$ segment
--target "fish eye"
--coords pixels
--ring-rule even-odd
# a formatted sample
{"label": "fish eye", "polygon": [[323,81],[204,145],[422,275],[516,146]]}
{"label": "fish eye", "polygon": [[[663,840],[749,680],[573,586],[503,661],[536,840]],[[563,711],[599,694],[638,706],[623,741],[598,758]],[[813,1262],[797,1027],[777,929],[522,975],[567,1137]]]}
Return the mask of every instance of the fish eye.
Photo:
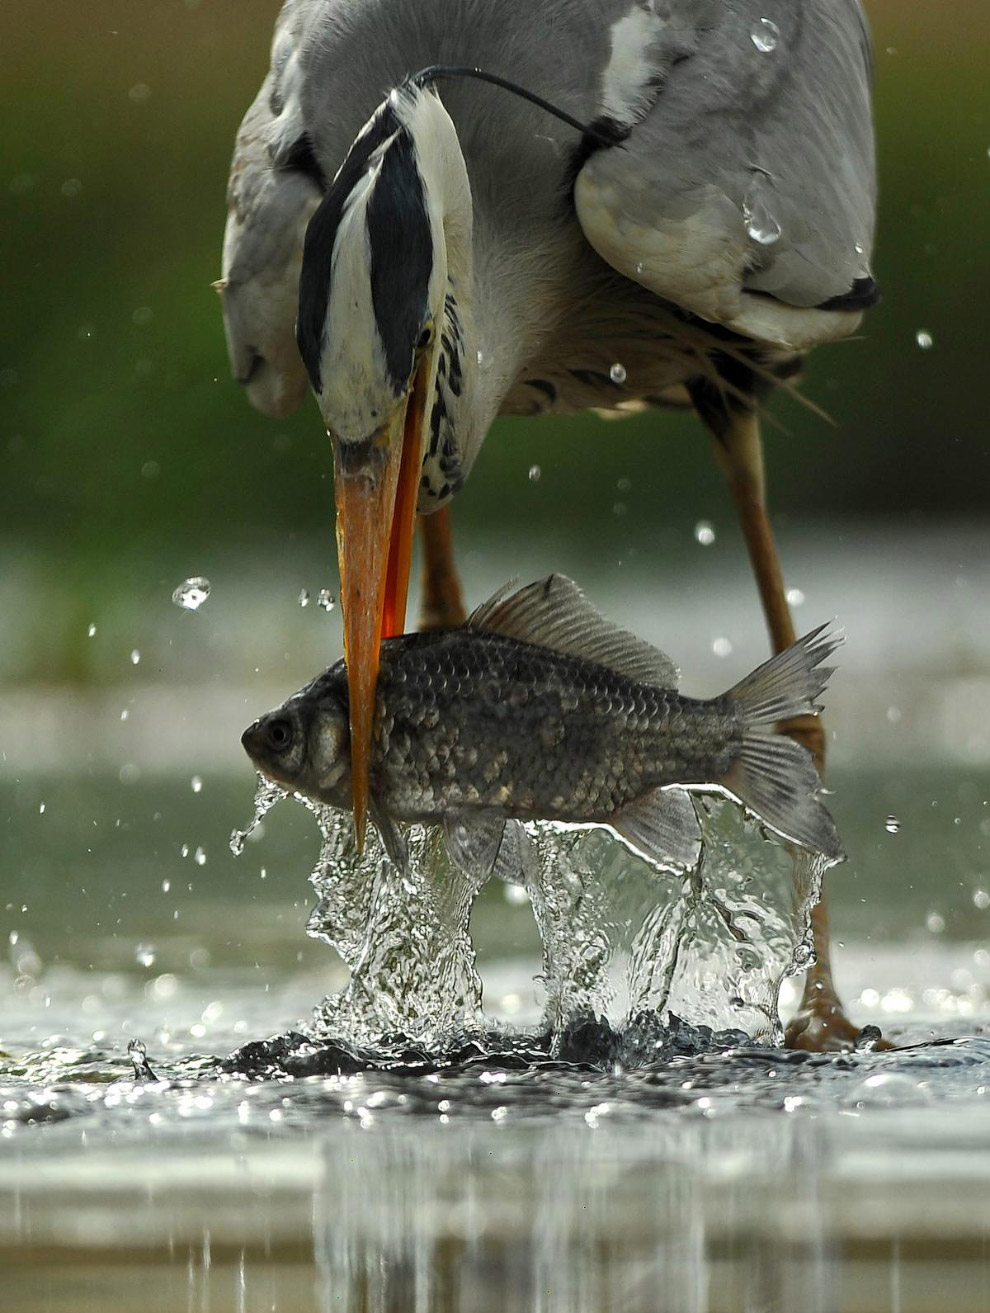
{"label": "fish eye", "polygon": [[271,723],[266,730],[266,737],[268,744],[274,751],[283,752],[288,749],[292,741],[292,728],[290,722],[282,718]]}

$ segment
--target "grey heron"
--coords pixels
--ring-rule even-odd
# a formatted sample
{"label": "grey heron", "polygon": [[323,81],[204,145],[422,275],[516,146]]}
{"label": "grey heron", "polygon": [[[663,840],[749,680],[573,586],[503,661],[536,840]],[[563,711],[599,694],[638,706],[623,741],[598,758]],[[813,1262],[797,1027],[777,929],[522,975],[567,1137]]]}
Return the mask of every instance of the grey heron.
{"label": "grey heron", "polygon": [[[269,73],[241,126],[234,153],[220,287],[233,372],[259,410],[288,414],[312,385],[333,447],[342,611],[350,683],[356,826],[363,833],[378,640],[403,628],[414,516],[423,516],[432,600],[447,621],[459,619],[460,599],[450,559],[445,507],[462,485],[495,416],[692,403],[713,436],[745,537],[775,651],[795,638],[767,513],[758,415],[765,395],[794,375],[809,348],[850,335],[878,294],[869,266],[876,218],[870,37],[859,0],[286,0],[276,25]],[[794,1035],[807,1044],[847,1042],[854,1035],[832,989],[824,906],[813,920],[818,953]],[[439,64],[484,69],[538,95],[563,116],[483,81],[410,75]],[[816,722],[788,726],[824,764],[824,737]]]}

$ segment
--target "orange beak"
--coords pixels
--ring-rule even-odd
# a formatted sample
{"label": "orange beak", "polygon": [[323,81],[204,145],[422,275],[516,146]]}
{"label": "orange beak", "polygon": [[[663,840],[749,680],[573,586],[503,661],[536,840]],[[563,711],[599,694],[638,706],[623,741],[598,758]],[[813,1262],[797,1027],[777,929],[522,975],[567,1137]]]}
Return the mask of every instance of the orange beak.
{"label": "orange beak", "polygon": [[348,679],[352,784],[356,835],[359,853],[363,848],[369,797],[371,751],[381,639],[403,633],[412,551],[413,531],[422,460],[422,439],[433,353],[424,353],[405,401],[390,421],[363,443],[350,445],[334,440],[336,520],[345,659]]}

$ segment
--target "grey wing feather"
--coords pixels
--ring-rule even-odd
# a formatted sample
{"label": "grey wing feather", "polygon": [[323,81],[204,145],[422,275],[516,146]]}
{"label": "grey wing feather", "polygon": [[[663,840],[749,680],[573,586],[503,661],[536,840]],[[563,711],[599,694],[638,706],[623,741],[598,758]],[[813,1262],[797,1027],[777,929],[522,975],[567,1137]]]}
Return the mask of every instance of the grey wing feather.
{"label": "grey wing feather", "polygon": [[[875,224],[875,161],[870,99],[872,65],[868,33],[859,0],[728,0],[715,6],[704,0],[670,0],[667,19],[659,15],[638,74],[610,90],[612,112],[627,104],[631,133],[619,147],[593,152],[578,177],[575,194],[578,216],[593,247],[623,273],[693,312],[752,336],[800,348],[852,331],[873,286],[868,266]],[[644,111],[633,84],[649,74],[654,83],[652,103]],[[840,309],[820,309],[838,298]]]}

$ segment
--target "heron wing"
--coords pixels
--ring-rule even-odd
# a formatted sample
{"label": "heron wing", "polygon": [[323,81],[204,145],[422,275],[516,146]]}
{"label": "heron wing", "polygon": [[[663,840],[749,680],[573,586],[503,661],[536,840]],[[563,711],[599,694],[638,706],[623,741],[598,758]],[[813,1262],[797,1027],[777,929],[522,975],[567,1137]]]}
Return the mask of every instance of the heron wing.
{"label": "heron wing", "polygon": [[295,340],[299,272],[306,226],[323,193],[325,183],[306,128],[302,105],[303,63],[320,7],[311,0],[288,0],[278,18],[272,43],[271,68],[237,132],[227,192],[228,213],[223,244],[221,291],[228,348],[233,376],[246,385],[251,402],[265,413],[283,417],[296,408],[309,386]]}
{"label": "heron wing", "polygon": [[875,220],[875,161],[870,99],[872,64],[869,35],[859,0],[672,0],[636,11],[611,29],[611,57],[602,78],[599,125],[616,138],[616,146],[599,149],[590,133],[574,190],[578,218],[590,243],[613,268],[702,318],[752,337],[799,350],[848,333],[877,296],[869,267]]}

